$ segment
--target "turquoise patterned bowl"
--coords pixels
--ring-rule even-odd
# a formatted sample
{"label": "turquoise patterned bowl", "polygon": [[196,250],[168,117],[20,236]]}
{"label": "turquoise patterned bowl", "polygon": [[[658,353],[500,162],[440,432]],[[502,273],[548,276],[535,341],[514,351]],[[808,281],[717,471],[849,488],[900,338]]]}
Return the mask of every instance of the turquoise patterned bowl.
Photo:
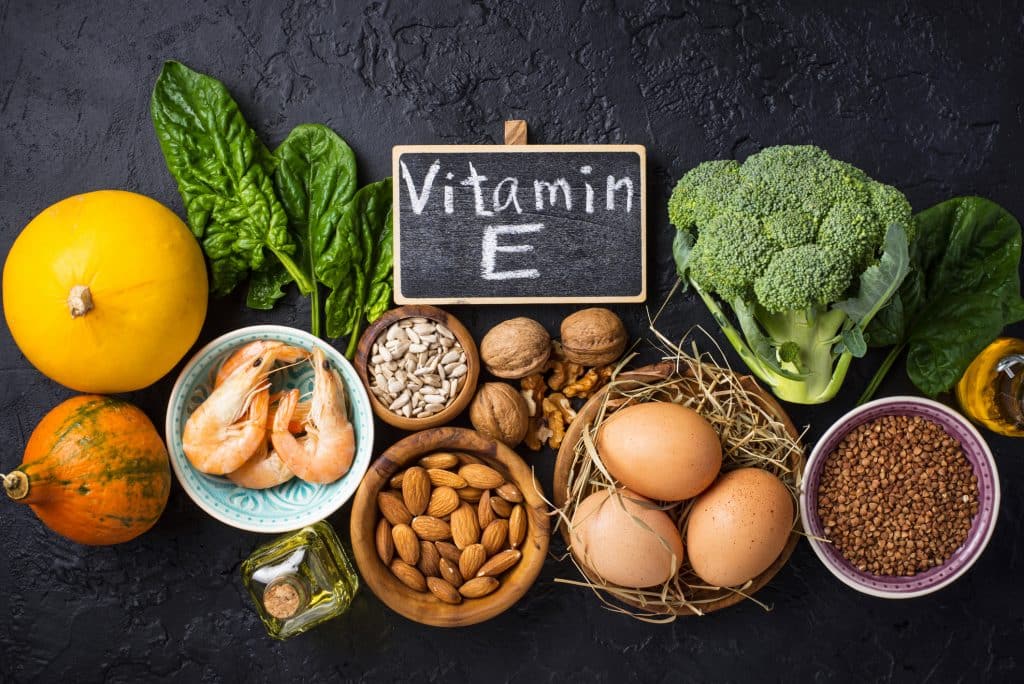
{"label": "turquoise patterned bowl", "polygon": [[[373,416],[368,396],[352,365],[333,347],[303,331],[283,326],[259,325],[237,330],[217,338],[195,354],[182,371],[172,391],[167,410],[165,430],[172,467],[181,485],[196,504],[217,520],[237,528],[260,533],[279,533],[298,529],[328,517],[352,497],[370,463],[374,435]],[[195,469],[184,454],[182,440],[184,425],[190,415],[205,399],[211,390],[216,373],[223,361],[238,348],[250,342],[264,339],[280,341],[312,351],[315,345],[321,347],[345,383],[351,422],[356,434],[356,454],[351,468],[339,481],[326,485],[310,484],[296,478],[279,486],[264,490],[254,490],[237,486],[225,477],[207,475]],[[312,392],[313,373],[309,363],[273,374],[273,391],[297,388],[304,393]]]}

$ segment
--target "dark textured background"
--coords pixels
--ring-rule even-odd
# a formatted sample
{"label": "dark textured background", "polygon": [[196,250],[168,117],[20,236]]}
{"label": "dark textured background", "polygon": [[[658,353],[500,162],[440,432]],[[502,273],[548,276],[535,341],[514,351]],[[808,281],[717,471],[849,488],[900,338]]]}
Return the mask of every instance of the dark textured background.
{"label": "dark textured background", "polygon": [[[393,143],[498,143],[503,118],[528,118],[534,143],[641,143],[649,148],[652,307],[660,304],[674,280],[664,204],[673,180],[702,159],[746,155],[775,143],[813,142],[904,190],[918,209],[956,193],[982,192],[1024,218],[1019,171],[1024,149],[1024,13],[1018,3],[840,3],[667,4],[600,1],[528,3],[523,0],[405,4],[188,2],[0,2],[0,249],[4,254],[22,226],[47,205],[73,193],[109,187],[140,191],[182,210],[148,120],[149,92],[163,59],[176,58],[224,80],[263,139],[274,146],[299,122],[327,122],[357,151],[363,182],[386,175]],[[804,543],[760,598],[775,606],[770,614],[751,604],[665,626],[649,626],[603,611],[587,592],[551,583],[574,571],[552,559],[526,598],[503,616],[476,628],[448,631],[417,626],[389,612],[367,591],[361,591],[349,615],[284,644],[266,638],[238,581],[239,563],[261,539],[209,520],[175,485],[167,511],[151,534],[116,548],[82,548],[54,536],[25,509],[6,503],[0,513],[0,670],[5,680],[132,680],[171,677],[184,681],[334,677],[383,681],[713,680],[1020,680],[1024,628],[1023,461],[1019,443],[992,437],[1005,493],[998,526],[987,552],[965,577],[940,594],[902,603],[859,596],[829,575]],[[34,423],[69,392],[39,376],[18,352],[5,328],[0,335],[0,439],[3,471],[14,467]],[[247,311],[236,296],[213,304],[201,339],[262,320],[307,327],[306,307],[291,300],[269,314]],[[853,403],[877,357],[856,364],[840,397],[827,406],[791,410],[812,440]],[[567,307],[456,309],[475,333],[510,315],[530,313],[555,331]],[[660,326],[673,336],[710,319],[699,301],[676,296]],[[159,425],[170,379],[131,396]],[[634,336],[645,334],[645,307],[619,307]],[[908,390],[902,370],[895,371],[883,394]],[[548,486],[553,457],[547,454],[533,459]],[[339,531],[347,531],[347,508],[331,519]],[[382,430],[378,451],[399,436]]]}

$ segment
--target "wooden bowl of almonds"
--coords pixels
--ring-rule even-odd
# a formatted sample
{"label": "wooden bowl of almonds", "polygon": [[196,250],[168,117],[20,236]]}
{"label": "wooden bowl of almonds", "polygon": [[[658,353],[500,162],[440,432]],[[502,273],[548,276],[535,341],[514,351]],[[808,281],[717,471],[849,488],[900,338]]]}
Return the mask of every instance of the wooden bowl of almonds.
{"label": "wooden bowl of almonds", "polygon": [[550,537],[550,522],[542,491],[529,466],[508,447],[469,429],[443,427],[418,432],[394,444],[370,466],[355,496],[350,528],[354,556],[365,583],[381,601],[410,620],[434,626],[449,627],[472,625],[494,617],[516,603],[536,580],[547,554]]}
{"label": "wooden bowl of almonds", "polygon": [[373,411],[384,422],[404,430],[415,431],[447,424],[468,406],[476,390],[480,367],[478,350],[471,334],[455,317],[436,307],[424,305],[408,305],[389,310],[368,327],[360,339],[354,362],[354,366],[368,392]]}

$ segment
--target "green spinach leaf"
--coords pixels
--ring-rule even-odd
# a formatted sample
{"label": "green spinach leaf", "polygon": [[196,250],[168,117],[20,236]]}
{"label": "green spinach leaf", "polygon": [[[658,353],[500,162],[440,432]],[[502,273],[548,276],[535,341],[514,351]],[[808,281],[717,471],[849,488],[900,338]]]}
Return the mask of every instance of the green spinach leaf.
{"label": "green spinach leaf", "polygon": [[897,294],[868,327],[868,340],[872,346],[896,344],[861,398],[862,402],[870,398],[897,356],[907,348],[907,373],[916,386],[931,397],[950,390],[975,356],[1009,324],[1024,318],[1024,301],[1020,294],[1021,228],[1016,219],[999,205],[979,197],[958,197],[938,204],[916,215],[918,234],[912,249],[912,269]]}
{"label": "green spinach leaf", "polygon": [[363,186],[345,207],[335,232],[317,262],[316,271],[317,278],[332,290],[326,301],[326,330],[329,337],[349,336],[348,355],[354,353],[363,318],[371,322],[387,308],[391,296],[392,236],[392,218],[391,211],[392,191],[391,178]]}
{"label": "green spinach leaf", "polygon": [[[274,175],[274,186],[287,214],[289,227],[298,247],[295,261],[314,285],[311,292],[312,332],[319,337],[321,316],[320,295],[316,282],[315,266],[333,237],[346,206],[354,195],[356,182],[356,164],[354,154],[346,142],[325,125],[306,124],[295,127],[275,152],[277,163]],[[250,285],[249,303],[257,308],[271,308],[276,300],[284,294],[281,288],[289,282],[290,274],[272,264],[256,272]]]}
{"label": "green spinach leaf", "polygon": [[213,291],[218,294],[230,292],[253,270],[260,270],[267,261],[264,250],[268,248],[305,293],[311,291],[311,281],[291,258],[297,247],[288,232],[284,208],[276,197],[271,179],[274,159],[246,122],[234,100],[219,81],[194,71],[178,62],[168,61],[164,65],[151,97],[151,115],[160,145],[170,172],[175,177],[184,202],[190,227],[200,240],[211,264]]}

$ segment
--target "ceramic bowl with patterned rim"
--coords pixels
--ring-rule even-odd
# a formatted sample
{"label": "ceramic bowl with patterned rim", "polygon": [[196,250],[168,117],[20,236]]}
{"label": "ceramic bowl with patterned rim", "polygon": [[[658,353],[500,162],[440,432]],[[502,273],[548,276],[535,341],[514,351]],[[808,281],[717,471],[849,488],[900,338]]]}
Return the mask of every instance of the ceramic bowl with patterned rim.
{"label": "ceramic bowl with patterned rim", "polygon": [[[963,416],[947,406],[932,400],[910,396],[897,396],[875,400],[859,407],[843,416],[823,435],[814,448],[805,468],[800,498],[801,514],[813,550],[829,571],[847,585],[865,594],[892,599],[913,598],[934,592],[952,583],[969,569],[981,554],[993,534],[1000,502],[1000,488],[998,474],[991,451],[977,429]],[[858,570],[830,544],[819,540],[825,534],[818,512],[818,490],[825,462],[848,432],[863,424],[882,417],[892,415],[921,417],[937,423],[951,436],[959,441],[977,479],[978,485],[979,509],[973,520],[967,539],[944,564],[910,577],[880,576]]]}
{"label": "ceramic bowl with patterned rim", "polygon": [[[279,533],[298,529],[329,516],[352,497],[370,463],[374,434],[373,415],[367,394],[352,365],[332,346],[301,330],[275,325],[258,325],[237,330],[219,337],[197,352],[182,371],[171,393],[166,418],[165,431],[172,467],[183,488],[197,504],[214,518],[236,528],[262,533]],[[182,440],[184,425],[190,415],[210,393],[217,370],[228,356],[243,345],[258,340],[277,340],[309,350],[319,345],[339,373],[345,385],[350,420],[356,435],[356,454],[351,468],[340,480],[326,485],[311,484],[295,478],[279,486],[263,490],[255,490],[238,486],[225,477],[204,474],[195,469],[184,454]],[[272,392],[297,388],[305,394],[313,390],[313,367],[305,363],[272,375]]]}

